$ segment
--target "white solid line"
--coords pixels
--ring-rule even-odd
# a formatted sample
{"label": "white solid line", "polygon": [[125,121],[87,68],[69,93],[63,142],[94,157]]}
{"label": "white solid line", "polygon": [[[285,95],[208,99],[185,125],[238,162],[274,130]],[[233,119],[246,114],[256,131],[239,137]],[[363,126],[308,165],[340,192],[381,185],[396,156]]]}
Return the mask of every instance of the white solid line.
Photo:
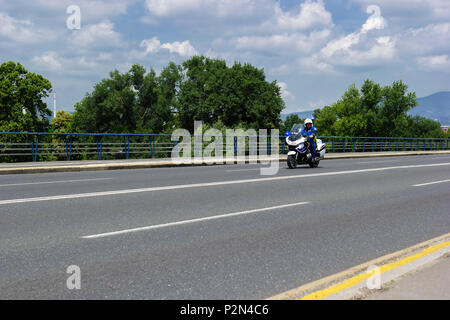
{"label": "white solid line", "polygon": [[343,171],[319,173],[302,175],[285,176],[281,176],[266,178],[257,178],[241,180],[222,181],[216,182],[169,186],[122,190],[89,193],[61,195],[42,197],[5,200],[0,200],[0,205],[34,202],[44,201],[48,201],[95,197],[138,193],[142,193],[160,191],[174,190],[205,187],[220,186],[237,184],[254,183],[295,179],[330,176],[351,174],[401,169],[421,168],[443,166],[449,166],[450,163],[440,163],[438,164],[415,165],[392,167],[376,168],[357,170]]}
{"label": "white solid line", "polygon": [[162,224],[150,226],[124,230],[94,235],[86,236],[81,237],[84,239],[93,239],[106,237],[136,232],[162,228],[175,226],[195,223],[213,220],[231,217],[235,216],[244,215],[272,210],[276,210],[285,208],[309,204],[309,202],[300,202],[296,203],[276,206],[258,209],[249,210],[238,212],[208,217],[181,221]]}
{"label": "white solid line", "polygon": [[395,162],[404,161],[402,160],[387,160],[383,161],[371,161],[361,162],[357,162],[357,164],[371,164],[386,163]]}
{"label": "white solid line", "polygon": [[432,182],[421,184],[413,185],[414,187],[418,187],[430,185],[443,183],[450,182],[450,179],[446,180],[444,180],[440,181]]}
{"label": "white solid line", "polygon": [[230,170],[226,170],[226,172],[242,172],[249,171],[253,171],[262,170],[259,168],[255,169],[242,169]]}
{"label": "white solid line", "polygon": [[28,183],[24,183],[10,184],[0,185],[0,187],[19,186],[31,185],[46,184],[51,184],[66,183],[79,182],[96,181],[107,180],[111,180],[114,178],[100,178],[96,179],[85,179],[75,180],[55,181],[38,182]]}

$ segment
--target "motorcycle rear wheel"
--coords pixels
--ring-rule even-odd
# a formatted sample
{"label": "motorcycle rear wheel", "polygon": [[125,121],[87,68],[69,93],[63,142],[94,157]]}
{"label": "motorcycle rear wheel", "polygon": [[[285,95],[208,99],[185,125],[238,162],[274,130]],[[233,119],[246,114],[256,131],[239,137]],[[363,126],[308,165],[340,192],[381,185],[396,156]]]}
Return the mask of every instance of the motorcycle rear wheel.
{"label": "motorcycle rear wheel", "polygon": [[317,168],[319,164],[320,161],[313,161],[312,159],[308,161],[309,166],[312,168]]}

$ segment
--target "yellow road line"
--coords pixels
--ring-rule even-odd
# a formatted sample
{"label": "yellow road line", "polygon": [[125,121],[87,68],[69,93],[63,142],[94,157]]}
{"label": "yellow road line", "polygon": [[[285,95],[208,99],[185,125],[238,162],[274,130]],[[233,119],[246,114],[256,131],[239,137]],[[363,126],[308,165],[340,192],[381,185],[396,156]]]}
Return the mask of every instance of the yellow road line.
{"label": "yellow road line", "polygon": [[[353,286],[372,276],[377,270],[373,270],[373,271],[355,276],[350,279],[346,281],[332,286],[323,290],[318,291],[301,298],[301,300],[320,300],[325,298],[331,295]],[[418,253],[405,258],[395,262],[381,266],[379,270],[380,274],[384,273],[391,270],[407,264],[419,259],[427,255],[437,251],[445,248],[450,247],[450,240],[437,245],[432,246]]]}

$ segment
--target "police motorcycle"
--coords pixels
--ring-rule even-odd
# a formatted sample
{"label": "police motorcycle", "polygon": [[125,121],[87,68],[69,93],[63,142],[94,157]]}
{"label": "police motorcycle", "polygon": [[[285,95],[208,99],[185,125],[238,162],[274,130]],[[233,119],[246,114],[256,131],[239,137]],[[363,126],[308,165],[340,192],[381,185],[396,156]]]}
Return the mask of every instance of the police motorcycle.
{"label": "police motorcycle", "polygon": [[285,133],[286,139],[286,143],[288,146],[288,154],[287,163],[290,169],[293,169],[297,167],[297,165],[303,165],[308,164],[312,168],[317,168],[319,164],[320,160],[324,159],[326,151],[326,146],[320,138],[316,140],[317,147],[316,154],[316,159],[312,159],[312,144],[309,142],[307,137],[303,137],[301,133],[303,126],[302,124],[294,124],[290,131]]}

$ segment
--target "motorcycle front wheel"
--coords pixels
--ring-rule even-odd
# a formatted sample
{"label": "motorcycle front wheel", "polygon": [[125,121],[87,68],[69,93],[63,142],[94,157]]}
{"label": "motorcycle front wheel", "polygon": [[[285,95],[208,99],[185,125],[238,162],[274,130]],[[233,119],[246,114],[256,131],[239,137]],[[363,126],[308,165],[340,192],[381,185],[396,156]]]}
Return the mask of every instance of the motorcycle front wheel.
{"label": "motorcycle front wheel", "polygon": [[289,168],[291,169],[295,169],[297,167],[297,163],[296,156],[290,155],[289,157],[288,155],[287,163]]}

